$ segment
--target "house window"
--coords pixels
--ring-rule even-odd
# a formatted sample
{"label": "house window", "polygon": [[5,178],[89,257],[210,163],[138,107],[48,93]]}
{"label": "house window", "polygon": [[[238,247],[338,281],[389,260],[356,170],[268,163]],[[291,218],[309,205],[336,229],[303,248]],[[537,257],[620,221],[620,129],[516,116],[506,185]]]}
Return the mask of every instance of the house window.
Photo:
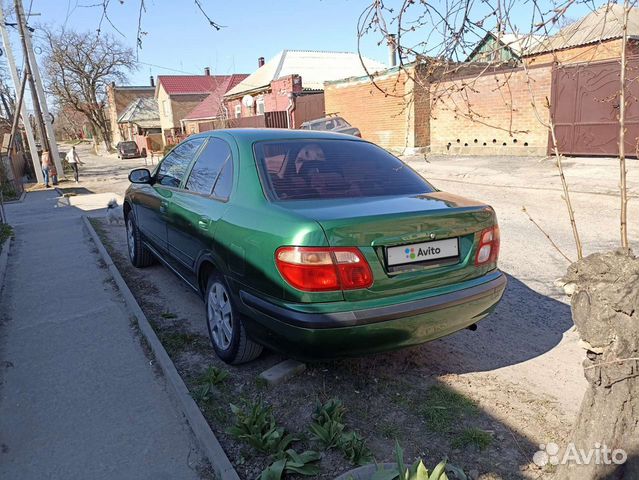
{"label": "house window", "polygon": [[241,116],[241,104],[240,106],[239,104],[235,106],[235,118],[240,118]]}
{"label": "house window", "polygon": [[167,100],[163,100],[162,104],[163,108],[163,114],[166,116],[170,116],[170,106],[168,101]]}
{"label": "house window", "polygon": [[265,112],[265,107],[264,100],[263,98],[259,98],[256,103],[257,116],[258,115],[263,115]]}

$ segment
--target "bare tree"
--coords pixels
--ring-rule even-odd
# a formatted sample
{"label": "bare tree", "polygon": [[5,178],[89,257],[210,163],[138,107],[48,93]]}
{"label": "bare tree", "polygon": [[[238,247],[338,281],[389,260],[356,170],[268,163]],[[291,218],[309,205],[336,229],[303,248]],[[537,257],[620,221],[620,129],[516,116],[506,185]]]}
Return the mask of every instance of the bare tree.
{"label": "bare tree", "polygon": [[107,151],[112,151],[112,134],[108,117],[105,107],[107,85],[112,82],[123,82],[127,73],[135,68],[135,58],[133,50],[123,45],[111,36],[92,33],[80,33],[69,30],[55,32],[46,28],[44,32],[46,38],[44,64],[47,75],[47,88],[56,98],[61,108],[71,108],[85,115],[90,125],[93,135],[103,141]]}

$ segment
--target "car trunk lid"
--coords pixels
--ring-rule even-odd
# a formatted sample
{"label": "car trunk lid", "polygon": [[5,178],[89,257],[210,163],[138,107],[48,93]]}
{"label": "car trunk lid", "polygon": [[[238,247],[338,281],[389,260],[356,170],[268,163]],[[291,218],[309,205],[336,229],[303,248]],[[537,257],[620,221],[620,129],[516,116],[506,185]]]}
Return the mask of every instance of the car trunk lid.
{"label": "car trunk lid", "polygon": [[373,197],[343,200],[301,201],[285,202],[285,206],[310,219],[317,221],[323,228],[330,246],[337,247],[357,247],[363,252],[373,271],[374,283],[369,289],[344,292],[345,299],[363,300],[422,291],[426,289],[442,287],[481,276],[494,266],[475,267],[474,256],[480,232],[496,223],[493,210],[485,204],[442,192],[434,192],[428,194],[400,197]]}

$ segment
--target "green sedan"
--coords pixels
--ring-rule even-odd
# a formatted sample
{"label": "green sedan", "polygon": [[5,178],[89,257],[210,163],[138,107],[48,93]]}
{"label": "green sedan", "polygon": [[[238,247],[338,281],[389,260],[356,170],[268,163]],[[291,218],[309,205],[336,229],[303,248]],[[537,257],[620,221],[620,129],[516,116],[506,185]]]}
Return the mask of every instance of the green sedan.
{"label": "green sedan", "polygon": [[191,286],[205,300],[208,331],[217,356],[229,363],[243,363],[258,357],[264,346],[292,357],[308,360],[345,357],[396,349],[432,340],[474,325],[493,310],[505,290],[506,278],[498,269],[499,231],[494,210],[488,205],[437,190],[403,162],[375,144],[354,137],[334,133],[269,129],[232,129],[207,132],[187,138],[168,153],[152,172],[144,168],[131,171],[124,205],[129,257],[135,267],[145,267],[158,260]]}

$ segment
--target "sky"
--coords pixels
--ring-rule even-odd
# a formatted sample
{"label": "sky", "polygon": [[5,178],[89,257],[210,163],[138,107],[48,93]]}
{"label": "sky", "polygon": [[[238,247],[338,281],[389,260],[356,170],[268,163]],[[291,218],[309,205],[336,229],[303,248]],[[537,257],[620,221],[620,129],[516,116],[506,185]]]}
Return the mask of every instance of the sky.
{"label": "sky", "polygon": [[[146,10],[142,18],[142,30],[148,32],[143,39],[142,49],[138,51],[140,66],[139,70],[129,75],[131,84],[147,84],[151,75],[185,73],[200,74],[207,65],[214,74],[250,73],[257,68],[258,57],[263,56],[267,60],[283,49],[357,51],[356,27],[358,16],[369,2],[365,0],[261,0],[257,1],[199,0],[211,19],[226,27],[217,31],[209,25],[193,0],[145,0]],[[96,0],[32,0],[32,13],[40,13],[40,17],[32,17],[31,24],[43,23],[87,31],[96,30],[100,21],[101,9],[82,6],[100,3]],[[111,0],[108,10],[110,19],[124,36],[117,33],[105,20],[101,31],[108,31],[130,47],[135,48],[139,4],[139,0]],[[366,44],[366,56],[386,63],[388,56],[386,46],[377,46],[373,40]],[[25,10],[29,9],[29,0],[23,0]]]}
{"label": "sky", "polygon": [[[138,53],[139,69],[129,74],[128,84],[148,85],[150,75],[167,74],[202,74],[204,67],[210,67],[212,73],[222,74],[237,73],[250,73],[257,68],[258,57],[263,56],[267,61],[283,49],[300,49],[332,51],[357,51],[357,22],[362,12],[372,0],[198,0],[211,19],[225,27],[218,31],[211,27],[193,0],[143,0],[147,10],[142,16],[142,31],[147,32]],[[36,44],[40,36],[38,26],[42,24],[88,32],[97,30],[102,16],[101,0],[23,0],[24,8],[36,15],[30,17],[29,24],[35,28],[34,37]],[[110,33],[135,50],[140,0],[109,0],[108,15],[114,27],[104,19],[100,30]],[[371,34],[362,41],[362,54],[383,63],[388,63],[388,50],[385,42],[379,43],[379,35]],[[525,29],[530,23],[530,0],[521,2],[510,0],[513,5],[513,19]],[[578,6],[569,13],[578,17],[589,11]],[[418,40],[429,35],[424,29],[414,34],[413,39]],[[385,4],[396,7],[402,4],[401,0],[387,0]],[[483,0],[475,0],[473,9],[482,8]],[[450,0],[430,0],[430,4],[445,3]],[[14,32],[14,48],[19,44]],[[490,27],[490,18],[485,25]]]}

